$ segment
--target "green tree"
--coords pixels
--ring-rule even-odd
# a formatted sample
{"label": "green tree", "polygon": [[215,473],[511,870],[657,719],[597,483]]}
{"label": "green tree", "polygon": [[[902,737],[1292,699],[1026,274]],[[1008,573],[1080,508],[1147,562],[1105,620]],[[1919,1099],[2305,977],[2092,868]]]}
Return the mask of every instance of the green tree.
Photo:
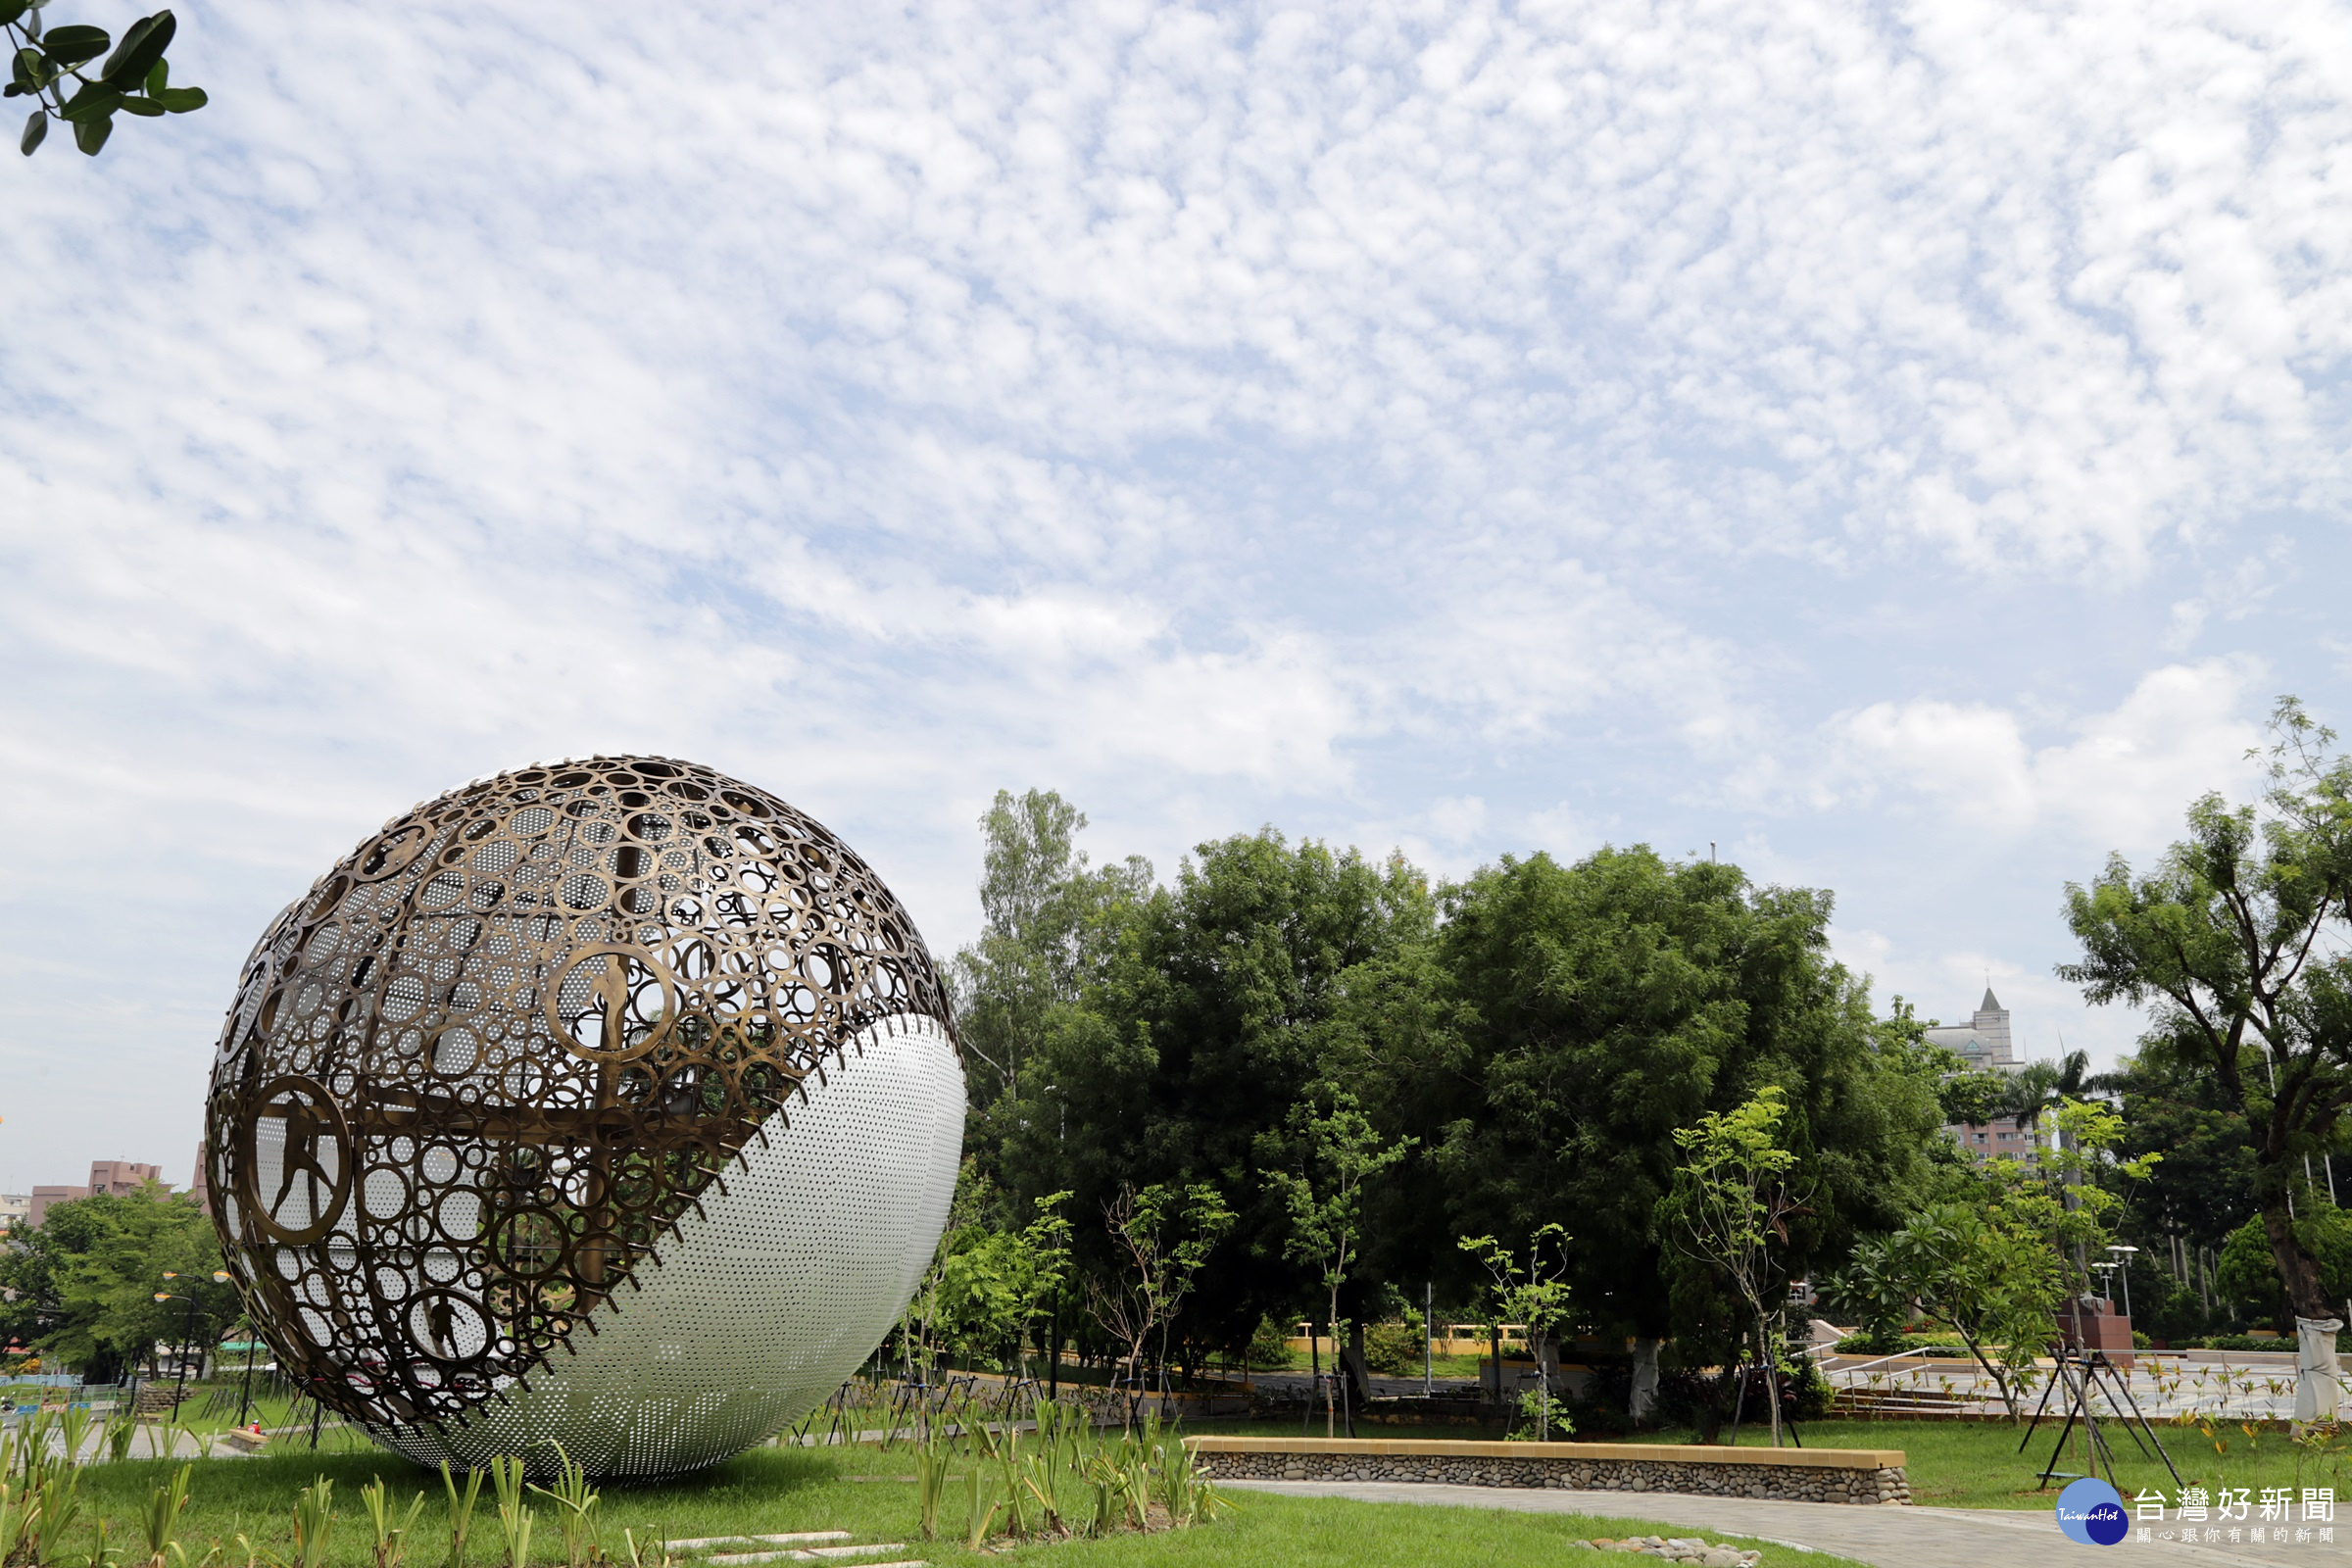
{"label": "green tree", "polygon": [[[1285,1190],[1267,1179],[1260,1140],[1289,1138],[1291,1111],[1323,1080],[1351,1081],[1329,1065],[1347,1058],[1345,1014],[1360,976],[1429,932],[1435,909],[1423,878],[1400,858],[1381,863],[1311,841],[1293,846],[1272,830],[1200,845],[1171,887],[1155,890],[1125,912],[1079,1004],[1054,1011],[1015,1101],[998,1120],[1005,1184],[1016,1195],[1071,1190],[1078,1212],[1102,1211],[1122,1190],[1211,1181],[1236,1212],[1230,1239],[1205,1261],[1182,1330],[1198,1343],[1240,1348],[1263,1315],[1292,1313],[1315,1278],[1289,1250],[1292,1220]],[[1081,1225],[1075,1243],[1081,1274],[1106,1283],[1128,1267],[1110,1236]],[[1348,1295],[1365,1288],[1366,1269],[1356,1268]]]}
{"label": "green tree", "polygon": [[1422,1211],[1390,1227],[1401,1239],[1495,1230],[1528,1235],[1547,1223],[1571,1223],[1578,1238],[1570,1277],[1585,1319],[1602,1332],[1657,1339],[1693,1327],[1672,1282],[1660,1205],[1674,1186],[1677,1131],[1778,1084],[1788,1105],[1783,1137],[1811,1212],[1789,1217],[1788,1264],[1840,1256],[1855,1233],[1888,1229],[1920,1199],[1940,1115],[1934,1063],[1914,1019],[1874,1019],[1865,985],[1828,956],[1829,894],[1813,890],[1755,887],[1732,864],[1668,861],[1640,846],[1601,851],[1574,864],[1506,858],[1445,894],[1446,920],[1421,978],[1389,986],[1364,1032],[1373,1037],[1384,1114],[1427,1151],[1396,1200]]}
{"label": "green tree", "polygon": [[[79,23],[46,27],[42,13],[49,0],[0,0],[0,31],[6,34],[12,54],[11,78],[0,95],[32,98],[34,106],[20,139],[21,151],[28,157],[44,142],[52,118],[71,123],[78,149],[94,157],[110,139],[116,114],[144,118],[192,112],[207,103],[201,88],[171,85],[167,52],[177,30],[173,14],[167,9],[134,22],[117,42],[104,28]],[[94,74],[87,68],[104,56]]]}
{"label": "green tree", "polygon": [[2060,1261],[2047,1233],[2047,1195],[2034,1192],[2019,1178],[2013,1162],[2003,1159],[1991,1161],[1984,1190],[1975,1201],[1951,1200],[1925,1205],[1889,1236],[1858,1243],[1834,1288],[1837,1295],[1862,1308],[1879,1324],[1899,1327],[1914,1311],[1951,1325],[1994,1385],[2013,1419],[2018,1416],[2020,1396],[2031,1389],[2035,1358],[2046,1351],[2055,1333],[2053,1315],[2067,1294]]}
{"label": "green tree", "polygon": [[2109,1185],[2082,1180],[2093,1168],[2109,1164],[2125,1180],[2142,1181],[2162,1156],[2152,1153],[2117,1161],[2112,1153],[2123,1133],[2122,1115],[2104,1104],[2067,1100],[2049,1113],[2061,1132],[2058,1144],[2034,1168],[2006,1157],[1950,1172],[1946,1195],[1915,1211],[1889,1235],[1857,1244],[1832,1290],[1883,1327],[1896,1327],[1914,1311],[1952,1325],[1997,1389],[2014,1420],[2034,1383],[2035,1361],[2055,1335],[2055,1311],[2069,1297],[2086,1293],[2090,1281],[2076,1259],[2104,1250],[2125,1200]]}
{"label": "green tree", "polygon": [[[1569,1318],[1573,1303],[1567,1278],[1569,1234],[1558,1224],[1546,1224],[1530,1237],[1524,1269],[1511,1251],[1491,1235],[1459,1238],[1458,1249],[1477,1262],[1490,1280],[1485,1295],[1491,1310],[1484,1327],[1497,1345],[1503,1324],[1522,1325],[1539,1371],[1535,1440],[1547,1441],[1558,1427],[1566,1435],[1574,1427],[1552,1413],[1546,1345],[1554,1331]],[[1498,1357],[1496,1393],[1501,1394]]]}
{"label": "green tree", "polygon": [[185,1300],[155,1301],[157,1292],[194,1299],[193,1326],[200,1348],[210,1348],[206,1337],[234,1320],[241,1308],[233,1288],[212,1281],[221,1264],[214,1227],[198,1205],[152,1188],[146,1196],[100,1195],[51,1205],[40,1228],[22,1233],[0,1256],[0,1287],[13,1296],[0,1312],[0,1325],[55,1359],[99,1381],[110,1381],[135,1366],[152,1363],[157,1346],[177,1343],[192,1320]]}
{"label": "green tree", "polygon": [[2189,836],[2167,851],[2152,873],[2138,877],[2119,855],[2090,886],[2068,885],[2068,922],[2083,948],[2083,960],[2058,969],[2094,1003],[2127,1002],[2149,1007],[2153,1024],[2142,1042],[2141,1057],[2210,1079],[2222,1105],[2243,1117],[2252,1143],[2254,1199],[2292,1310],[2301,1318],[2326,1319],[2333,1310],[2318,1259],[2297,1233],[2290,1209],[2304,1159],[2324,1152],[2352,1100],[2352,760],[2329,753],[2335,738],[2288,698],[2273,713],[2266,787],[2259,805],[2232,808],[2219,794],[2202,797],[2188,811]]}
{"label": "green tree", "polygon": [[1796,1156],[1778,1142],[1779,1127],[1786,1111],[1786,1097],[1778,1085],[1766,1085],[1731,1112],[1707,1113],[1692,1127],[1676,1130],[1673,1137],[1687,1160],[1676,1168],[1673,1188],[1661,1208],[1669,1229],[1693,1257],[1720,1273],[1747,1308],[1755,1329],[1755,1353],[1775,1393],[1769,1399],[1772,1446],[1781,1446],[1781,1413],[1778,1393],[1779,1346],[1770,1326],[1777,1301],[1786,1300],[1787,1273],[1775,1265],[1775,1249],[1788,1246],[1789,1220],[1803,1209],[1789,1183]]}
{"label": "green tree", "polygon": [[1071,1225],[1059,1212],[1069,1195],[1063,1192],[1037,1200],[1032,1223],[1018,1231],[1004,1231],[974,1223],[958,1233],[941,1260],[937,1288],[937,1307],[942,1338],[950,1348],[963,1354],[987,1353],[1023,1372],[1031,1331],[1047,1313],[1067,1273]]}
{"label": "green tree", "polygon": [[1050,1030],[1055,1011],[1073,1006],[1096,975],[1125,912],[1152,890],[1152,866],[1140,857],[1096,869],[1075,841],[1088,824],[1085,815],[1055,792],[1031,789],[1018,797],[1001,789],[980,822],[985,853],[980,892],[984,927],[978,941],[958,953],[951,968],[976,1114],[1018,1100],[1021,1076]]}
{"label": "green tree", "polygon": [[[2266,1228],[2261,1217],[2254,1215],[2228,1236],[2221,1249],[2215,1283],[2223,1296],[2261,1320],[2288,1332],[2293,1327]],[[2321,1200],[2301,1209],[2293,1223],[2298,1241],[2319,1264],[2322,1285],[2333,1301],[2341,1302],[2352,1297],[2352,1214]]]}
{"label": "green tree", "polygon": [[1164,1335],[1211,1254],[1236,1218],[1212,1183],[1182,1184],[1154,1184],[1139,1191],[1124,1188],[1105,1207],[1105,1228],[1117,1248],[1122,1266],[1113,1278],[1093,1280],[1089,1300],[1091,1315],[1123,1348],[1128,1395],[1126,1413],[1131,1426],[1143,1395],[1142,1359],[1155,1330],[1162,1335],[1162,1384],[1164,1389]]}
{"label": "green tree", "polygon": [[[1291,1228],[1285,1253],[1316,1269],[1326,1295],[1326,1318],[1336,1350],[1343,1329],[1341,1295],[1359,1250],[1365,1184],[1403,1159],[1413,1140],[1387,1141],[1362,1111],[1352,1091],[1324,1083],[1292,1109],[1291,1126],[1299,1168],[1296,1171],[1274,1168],[1270,1157],[1265,1179],[1287,1206]],[[1327,1436],[1333,1433],[1335,1413],[1331,1387],[1325,1386]],[[1266,1153],[1279,1159],[1281,1146],[1271,1138],[1264,1140]]]}

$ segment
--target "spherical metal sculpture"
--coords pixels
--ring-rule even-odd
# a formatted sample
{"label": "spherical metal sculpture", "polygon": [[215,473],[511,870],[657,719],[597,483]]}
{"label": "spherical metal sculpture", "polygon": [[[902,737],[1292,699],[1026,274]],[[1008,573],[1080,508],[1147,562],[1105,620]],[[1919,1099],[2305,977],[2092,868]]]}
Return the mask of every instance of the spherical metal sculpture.
{"label": "spherical metal sculpture", "polygon": [[247,962],[220,1043],[208,1102],[208,1176],[224,1250],[258,1326],[292,1376],[388,1446],[428,1463],[515,1453],[544,1470],[557,1444],[595,1475],[658,1475],[714,1463],[795,1419],[839,1386],[880,1342],[921,1276],[945,1220],[959,1158],[965,1089],[944,990],[915,927],[876,874],[820,825],[768,794],[692,763],[653,758],[602,758],[523,769],[467,785],[392,820],[273,922]]}

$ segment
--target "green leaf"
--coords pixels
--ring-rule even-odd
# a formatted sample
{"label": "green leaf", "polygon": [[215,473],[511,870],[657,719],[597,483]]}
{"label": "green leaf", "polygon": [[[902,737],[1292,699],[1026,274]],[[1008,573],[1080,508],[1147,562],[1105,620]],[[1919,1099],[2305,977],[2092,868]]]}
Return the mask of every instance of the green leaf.
{"label": "green leaf", "polygon": [[162,92],[168,85],[170,69],[168,61],[159,59],[148,73],[144,85],[146,90],[151,94]]}
{"label": "green leaf", "polygon": [[29,0],[0,0],[0,25],[16,22],[29,7]]}
{"label": "green leaf", "polygon": [[45,111],[36,109],[28,119],[21,139],[21,153],[29,157],[45,137],[48,127],[48,117]]}
{"label": "green leaf", "polygon": [[112,118],[108,117],[80,122],[74,124],[74,136],[77,147],[86,155],[95,157],[105,144],[112,131]]}
{"label": "green leaf", "polygon": [[160,118],[168,112],[165,106],[148,98],[132,96],[121,97],[118,107],[121,111],[144,118]]}
{"label": "green leaf", "polygon": [[24,32],[31,38],[37,41],[42,37],[44,24],[37,6],[24,17],[20,24]]}
{"label": "green leaf", "polygon": [[151,97],[170,113],[182,114],[204,107],[209,98],[202,88],[187,87],[183,88],[168,88],[158,91],[151,92]]}
{"label": "green leaf", "polygon": [[12,58],[12,74],[14,82],[23,92],[35,91],[50,79],[50,74],[38,51],[28,48],[21,48]]}
{"label": "green leaf", "polygon": [[111,42],[111,36],[105,29],[89,24],[69,24],[49,30],[44,41],[44,58],[54,69],[64,69],[80,65],[106,52]]}
{"label": "green leaf", "polygon": [[122,93],[97,83],[88,83],[79,88],[63,106],[60,117],[71,122],[82,123],[111,115],[122,103]]}
{"label": "green leaf", "polygon": [[125,32],[121,44],[105,64],[100,79],[120,89],[133,89],[144,80],[152,67],[161,61],[175,32],[176,24],[172,13],[167,9],[135,22]]}

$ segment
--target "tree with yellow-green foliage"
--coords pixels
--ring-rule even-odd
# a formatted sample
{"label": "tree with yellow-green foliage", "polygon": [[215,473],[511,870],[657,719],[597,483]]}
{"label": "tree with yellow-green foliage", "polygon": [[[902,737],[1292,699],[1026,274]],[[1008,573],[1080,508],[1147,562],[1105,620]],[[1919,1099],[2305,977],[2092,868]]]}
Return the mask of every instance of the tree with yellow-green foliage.
{"label": "tree with yellow-green foliage", "polygon": [[[199,1205],[151,1186],[145,1195],[97,1195],[51,1205],[40,1228],[14,1234],[0,1266],[0,1330],[39,1348],[45,1360],[80,1371],[93,1381],[111,1382],[140,1365],[152,1365],[158,1347],[176,1343],[188,1330],[190,1298],[197,1343],[235,1319],[241,1307],[233,1289],[211,1278],[222,1265],[212,1220]],[[183,1299],[154,1300],[159,1292]]]}

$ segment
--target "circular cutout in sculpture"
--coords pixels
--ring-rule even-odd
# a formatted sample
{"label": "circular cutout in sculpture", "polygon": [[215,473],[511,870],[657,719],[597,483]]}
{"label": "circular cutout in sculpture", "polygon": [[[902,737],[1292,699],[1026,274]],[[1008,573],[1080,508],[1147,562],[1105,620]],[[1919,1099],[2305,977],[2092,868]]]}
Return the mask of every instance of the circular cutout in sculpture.
{"label": "circular cutout in sculpture", "polygon": [[515,1454],[544,1469],[558,1445],[595,1475],[660,1475],[714,1463],[804,1414],[855,1371],[896,1320],[930,1257],[954,1193],[965,1094],[944,988],[914,926],[876,874],[819,824],[752,786],[672,759],[596,758],[479,780],[388,822],[276,919],[248,959],[220,1040],[208,1102],[207,1176],[225,1251],[258,1326],[290,1375],[390,1446],[427,1463]]}

